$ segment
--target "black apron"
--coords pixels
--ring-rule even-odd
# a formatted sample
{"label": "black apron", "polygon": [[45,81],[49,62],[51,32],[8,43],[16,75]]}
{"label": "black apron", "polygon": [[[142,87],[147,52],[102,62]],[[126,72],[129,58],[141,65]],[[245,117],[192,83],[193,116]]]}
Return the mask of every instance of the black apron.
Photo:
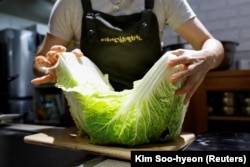
{"label": "black apron", "polygon": [[92,10],[92,6],[90,0],[82,0],[83,11],[84,11],[82,22],[81,49],[85,56],[89,57],[100,69],[104,74],[108,74],[110,83],[116,91],[120,91],[124,89],[129,89],[133,88],[133,82],[143,77],[152,66],[159,58],[161,55],[161,45],[159,35],[158,21],[155,15],[152,11],[154,4],[154,0],[145,0],[145,10],[139,13],[128,15],[112,16],[99,11]]}

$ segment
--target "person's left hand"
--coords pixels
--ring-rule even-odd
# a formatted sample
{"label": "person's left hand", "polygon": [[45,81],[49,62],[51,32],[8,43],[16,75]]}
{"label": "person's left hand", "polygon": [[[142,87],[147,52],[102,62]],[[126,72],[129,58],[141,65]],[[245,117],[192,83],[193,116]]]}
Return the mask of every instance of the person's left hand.
{"label": "person's left hand", "polygon": [[176,55],[177,57],[170,60],[169,61],[167,65],[171,67],[182,64],[184,65],[184,69],[170,76],[170,81],[173,83],[177,82],[183,79],[186,79],[182,87],[176,91],[176,96],[180,96],[185,95],[184,104],[188,104],[191,98],[197,89],[204,79],[207,73],[212,65],[210,59],[205,56],[204,56],[202,51],[188,50],[183,49],[179,49],[174,51],[168,51],[172,54]]}

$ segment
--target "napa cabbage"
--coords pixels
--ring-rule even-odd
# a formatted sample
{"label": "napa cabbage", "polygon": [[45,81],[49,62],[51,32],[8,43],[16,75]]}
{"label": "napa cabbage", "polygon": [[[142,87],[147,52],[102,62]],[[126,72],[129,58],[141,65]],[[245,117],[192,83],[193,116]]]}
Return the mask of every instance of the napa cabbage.
{"label": "napa cabbage", "polygon": [[181,133],[182,126],[186,111],[187,106],[183,105],[183,97],[177,97],[174,95],[176,90],[182,85],[183,81],[173,84],[169,80],[169,76],[175,72],[182,69],[180,65],[172,68],[167,67],[166,63],[170,59],[175,56],[168,53],[162,56],[152,67],[141,80],[135,81],[133,89],[120,91],[114,91],[108,80],[108,75],[101,72],[98,68],[91,60],[84,56],[80,58],[74,56],[69,52],[65,52],[60,55],[57,63],[54,67],[57,73],[57,80],[56,87],[62,89],[69,105],[69,109],[73,119],[80,133],[84,132],[88,134],[91,143],[104,145],[113,144],[125,145],[130,147],[142,144],[158,141],[167,141],[173,139]]}

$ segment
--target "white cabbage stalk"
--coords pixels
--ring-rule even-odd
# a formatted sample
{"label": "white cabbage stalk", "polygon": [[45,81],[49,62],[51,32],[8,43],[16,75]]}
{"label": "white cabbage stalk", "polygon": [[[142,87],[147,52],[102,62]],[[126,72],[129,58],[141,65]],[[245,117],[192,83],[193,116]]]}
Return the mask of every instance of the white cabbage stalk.
{"label": "white cabbage stalk", "polygon": [[85,56],[78,58],[68,51],[60,55],[58,62],[53,68],[56,68],[57,74],[57,87],[62,89],[70,107],[70,112],[75,123],[80,132],[84,132],[89,135],[91,143],[104,145],[111,144],[119,144],[129,146],[133,146],[150,142],[171,140],[180,134],[187,106],[183,105],[183,97],[177,97],[174,95],[176,90],[181,86],[183,81],[173,84],[169,81],[170,75],[177,71],[181,70],[181,66],[177,66],[173,68],[167,68],[167,61],[175,56],[169,53],[167,53],[158,60],[141,80],[134,82],[134,88],[130,90],[124,90],[119,92],[114,91],[108,80],[108,75],[103,75],[96,65]]}

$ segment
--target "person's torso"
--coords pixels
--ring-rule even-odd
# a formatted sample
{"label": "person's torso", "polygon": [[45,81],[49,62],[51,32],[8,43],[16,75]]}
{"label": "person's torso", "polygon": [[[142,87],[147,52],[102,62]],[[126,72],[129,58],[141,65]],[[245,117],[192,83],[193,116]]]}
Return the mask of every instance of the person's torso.
{"label": "person's torso", "polygon": [[[48,32],[56,37],[66,41],[74,41],[75,45],[73,47],[80,48],[81,30],[81,22],[83,11],[81,3],[81,0],[57,0],[53,8],[48,26],[49,30]],[[185,0],[156,0],[154,4],[153,12],[155,13],[158,21],[160,40],[163,36],[166,25],[167,25],[174,29],[177,28],[191,18],[195,16],[192,10]],[[139,13],[145,9],[144,4],[144,0],[123,0],[120,5],[119,10],[113,10],[112,0],[95,0],[91,0],[94,10],[99,10],[103,12],[114,16],[118,16],[124,14],[129,15],[135,13]],[[118,0],[113,0],[114,1],[118,2]]]}
{"label": "person's torso", "polygon": [[[125,89],[131,89],[133,86],[133,82],[142,78],[146,73],[159,58],[161,55],[161,46],[159,36],[158,20],[152,10],[154,4],[152,0],[145,0],[146,9],[138,13],[122,15],[112,15],[101,12],[100,11],[92,10],[91,1],[89,0],[83,0],[84,15],[82,23],[81,48],[85,56],[89,57],[101,70],[104,74],[108,74],[110,82],[115,89],[119,91]],[[119,9],[119,6],[115,7]]]}

